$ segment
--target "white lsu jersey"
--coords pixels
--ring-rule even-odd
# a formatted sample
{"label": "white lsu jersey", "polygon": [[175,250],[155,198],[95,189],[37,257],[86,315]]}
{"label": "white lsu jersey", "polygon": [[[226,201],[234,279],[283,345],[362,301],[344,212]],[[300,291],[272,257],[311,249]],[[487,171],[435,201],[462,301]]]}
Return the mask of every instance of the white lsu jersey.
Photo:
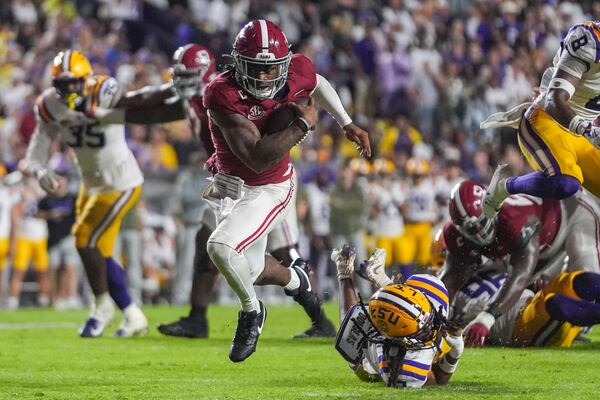
{"label": "white lsu jersey", "polygon": [[[506,274],[492,271],[488,271],[474,276],[467,283],[456,295],[451,310],[451,318],[463,321],[465,324],[471,321],[485,308],[487,304],[493,301],[499,292],[506,279]],[[493,345],[511,346],[512,342],[512,335],[515,321],[516,321],[521,309],[535,294],[530,290],[525,289],[516,303],[496,320],[490,331],[489,335],[486,342]]]}
{"label": "white lsu jersey", "polygon": [[[571,109],[578,115],[591,121],[600,114],[600,25],[596,22],[587,22],[572,26],[562,42],[553,60],[554,68],[558,68],[580,79],[575,88],[575,92],[568,102]],[[541,100],[542,107],[545,102]]]}
{"label": "white lsu jersey", "polygon": [[435,202],[436,190],[430,178],[428,178],[421,180],[418,185],[411,186],[406,197],[405,205],[406,209],[405,216],[407,222],[433,222],[436,217],[436,206]]}
{"label": "white lsu jersey", "polygon": [[369,219],[369,227],[373,235],[385,237],[393,237],[401,235],[404,230],[404,225],[403,218],[398,207],[404,200],[400,182],[395,181],[389,181],[374,182],[368,189],[368,193],[370,202],[377,210],[376,214]]}
{"label": "white lsu jersey", "polygon": [[[38,125],[29,148],[27,156],[33,166],[43,166],[47,163],[49,143],[56,134],[60,134],[64,142],[74,150],[84,186],[88,191],[106,192],[127,190],[143,183],[143,176],[133,154],[127,145],[124,125],[118,124],[101,125],[94,121],[83,118],[82,113],[71,109],[61,101],[54,87],[52,87],[45,90],[38,98],[35,109]],[[105,76],[94,76],[86,82],[88,94],[84,100],[84,109],[90,109],[94,107],[111,108],[117,104],[122,94],[119,84],[114,78]]]}
{"label": "white lsu jersey", "polygon": [[11,225],[11,211],[14,204],[19,201],[19,195],[9,188],[4,186],[0,186],[0,239],[8,239],[10,235]]}
{"label": "white lsu jersey", "polygon": [[330,194],[328,190],[320,188],[316,183],[310,183],[305,186],[306,195],[309,206],[310,219],[313,231],[316,235],[323,236],[329,235],[330,229],[329,217],[330,215]]}

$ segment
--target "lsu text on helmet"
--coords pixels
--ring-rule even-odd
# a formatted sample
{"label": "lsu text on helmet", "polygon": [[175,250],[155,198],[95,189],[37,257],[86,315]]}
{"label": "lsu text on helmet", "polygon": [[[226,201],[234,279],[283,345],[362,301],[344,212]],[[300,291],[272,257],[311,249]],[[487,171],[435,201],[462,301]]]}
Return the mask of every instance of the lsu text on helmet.
{"label": "lsu text on helmet", "polygon": [[180,47],[173,53],[171,71],[173,84],[178,95],[181,98],[189,99],[195,96],[199,96],[203,95],[204,89],[213,77],[216,70],[216,65],[214,57],[207,47],[197,44],[191,43]]}
{"label": "lsu text on helmet", "polygon": [[234,60],[235,78],[239,86],[258,100],[272,99],[275,95],[286,83],[288,70],[292,55],[288,41],[282,30],[270,21],[261,19],[251,21],[238,33],[233,46],[232,56]]}
{"label": "lsu text on helmet", "polygon": [[93,74],[92,68],[87,58],[80,52],[76,50],[66,50],[58,53],[53,60],[51,68],[51,72],[53,79],[53,85],[61,98],[72,110],[81,104],[85,95],[86,79]]}
{"label": "lsu text on helmet", "polygon": [[370,318],[377,331],[385,338],[402,343],[406,347],[422,346],[433,340],[435,335],[433,326],[435,313],[431,303],[422,292],[403,284],[390,284],[376,291],[371,298],[368,305]]}
{"label": "lsu text on helmet", "polygon": [[477,244],[482,246],[490,244],[494,239],[496,231],[496,226],[494,220],[486,218],[483,213],[482,203],[486,188],[471,181],[465,181],[458,184],[452,189],[449,204],[449,210],[452,221],[455,226],[463,235]]}

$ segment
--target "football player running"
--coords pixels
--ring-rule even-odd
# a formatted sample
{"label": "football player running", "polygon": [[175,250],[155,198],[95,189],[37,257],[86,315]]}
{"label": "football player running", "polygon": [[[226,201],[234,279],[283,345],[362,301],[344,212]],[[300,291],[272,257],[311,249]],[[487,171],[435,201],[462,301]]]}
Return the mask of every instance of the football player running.
{"label": "football player running", "polygon": [[[178,49],[173,55],[172,83],[156,87],[147,87],[125,95],[145,94],[148,99],[143,105],[124,109],[94,109],[89,115],[104,121],[111,121],[117,123],[147,123],[164,122],[180,119],[186,114],[192,130],[202,141],[211,158],[208,165],[214,164],[214,148],[208,127],[208,117],[202,103],[202,98],[207,83],[213,78],[215,67],[214,58],[208,49],[198,44],[188,44]],[[268,235],[267,244],[267,252],[284,265],[290,265],[301,282],[301,290],[286,290],[286,294],[293,297],[306,311],[312,322],[311,327],[294,338],[320,337],[333,337],[336,329],[325,314],[318,297],[314,294],[306,277],[307,263],[298,256],[297,247],[299,234],[295,207],[291,207],[290,211],[282,222],[277,225]],[[194,271],[191,298],[191,309],[189,315],[169,324],[162,324],[158,326],[160,332],[167,335],[199,338],[208,336],[208,323],[206,319],[206,311],[215,288],[218,272],[207,254],[207,241],[216,226],[214,211],[206,209],[202,217],[202,226],[196,236],[196,253],[194,259]],[[317,75],[317,85],[311,95],[334,117],[348,138],[367,137],[367,133],[354,124],[344,109],[339,97],[331,85],[324,77]],[[291,278],[284,275],[283,280],[278,282],[256,280],[254,284],[279,284],[285,287]],[[166,104],[162,101],[170,96],[176,100]],[[162,92],[162,96],[153,95],[151,102],[148,94]],[[290,204],[295,204],[295,191]]]}
{"label": "football player running", "polygon": [[121,97],[121,90],[116,80],[110,76],[94,75],[88,59],[77,50],[60,51],[51,64],[53,86],[47,89],[38,97],[35,109],[37,121],[37,126],[27,151],[25,168],[37,178],[42,188],[50,194],[59,190],[59,177],[46,166],[52,141],[59,136],[74,150],[82,180],[76,207],[76,220],[72,231],[95,298],[90,315],[79,331],[81,337],[99,337],[114,318],[113,299],[125,317],[114,335],[124,337],[141,334],[147,331],[147,320],[138,306],[133,303],[127,289],[125,272],[113,257],[113,248],[123,216],[138,200],[142,191],[143,176],[131,151],[127,145],[123,126],[90,121],[84,117],[85,110],[97,107],[109,108],[129,104],[135,104],[137,97],[127,98]]}
{"label": "football player running", "polygon": [[[352,279],[355,254],[351,247],[345,245],[343,249],[334,249],[331,256],[336,265],[340,287],[342,323],[336,341],[336,349],[350,363],[350,367],[361,380],[372,382],[382,381],[389,387],[402,387],[419,388],[426,384],[446,384],[455,371],[464,348],[461,332],[448,328],[446,319],[448,314],[448,295],[443,283],[433,275],[421,274],[413,275],[401,284],[395,284],[385,273],[385,251],[377,248],[366,264],[364,271],[372,284],[378,289],[369,300],[368,305],[360,303]],[[449,350],[442,354],[443,341]]]}
{"label": "football player running", "polygon": [[[497,214],[503,201],[511,194],[523,193],[545,198],[564,199],[578,192],[582,185],[596,196],[600,196],[600,176],[597,172],[600,168],[600,128],[591,122],[600,114],[600,34],[600,22],[587,22],[571,26],[554,58],[553,66],[546,71],[540,87],[541,93],[527,109],[518,124],[518,139],[520,147],[528,162],[537,171],[521,176],[511,177],[507,164],[501,165],[495,171],[484,199],[483,208],[486,217],[491,218]],[[502,115],[520,115],[524,108],[520,106]]]}
{"label": "football player running", "polygon": [[471,322],[465,331],[467,345],[483,346],[494,323],[517,303],[525,288],[532,282],[534,275],[550,264],[554,257],[563,257],[563,249],[569,257],[568,272],[584,269],[591,272],[600,272],[600,244],[595,233],[600,224],[599,209],[589,194],[584,192],[579,196],[562,201],[525,195],[512,195],[504,202],[497,217],[489,219],[483,215],[482,202],[485,191],[484,187],[470,181],[459,183],[452,191],[449,206],[452,222],[445,225],[443,232],[448,254],[440,277],[449,291],[451,302],[457,293],[481,266],[483,257],[506,267],[507,276],[497,295]]}
{"label": "football player running", "polygon": [[[255,19],[242,28],[235,40],[232,53],[234,64],[233,68],[221,74],[206,87],[204,102],[211,118],[209,124],[216,151],[215,164],[218,172],[215,176],[213,197],[219,198],[217,205],[218,224],[208,241],[207,250],[213,262],[239,297],[241,308],[238,318],[238,324],[229,355],[233,362],[243,361],[254,352],[266,317],[266,309],[257,297],[253,285],[260,275],[262,281],[278,281],[281,276],[291,276],[284,289],[292,293],[302,287],[299,273],[292,274],[280,264],[271,271],[265,268],[265,253],[268,233],[284,219],[290,208],[295,190],[294,177],[295,172],[289,158],[290,149],[305,138],[313,128],[318,117],[311,94],[317,85],[317,75],[311,61],[301,54],[293,54],[283,32],[273,22]],[[297,117],[286,127],[270,135],[262,136],[260,130],[273,112],[283,105],[291,107]],[[357,144],[362,154],[369,156],[370,150],[367,132],[346,130],[346,136]],[[308,105],[299,105],[295,103],[307,99]]]}

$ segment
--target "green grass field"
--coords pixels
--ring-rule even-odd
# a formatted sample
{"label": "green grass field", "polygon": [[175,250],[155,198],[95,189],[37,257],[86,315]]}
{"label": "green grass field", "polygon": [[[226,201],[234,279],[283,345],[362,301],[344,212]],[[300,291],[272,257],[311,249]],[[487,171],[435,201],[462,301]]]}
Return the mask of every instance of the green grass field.
{"label": "green grass field", "polygon": [[[81,340],[76,334],[77,327],[85,317],[85,312],[58,312],[51,310],[26,310],[15,312],[0,311],[0,398],[75,399],[261,399],[438,399],[600,399],[600,329],[589,335],[593,342],[576,344],[573,349],[519,349],[489,348],[466,351],[457,372],[447,387],[400,391],[358,381],[328,340],[294,341],[289,337],[307,327],[308,321],[299,308],[292,306],[271,306],[265,328],[256,353],[240,365],[231,363],[227,356],[236,321],[237,310],[233,307],[214,307],[210,309],[211,338],[207,340],[174,339],[162,336],[154,328],[158,322],[169,322],[186,312],[183,308],[145,308],[153,329],[147,336],[130,339],[118,339],[110,336],[117,326],[113,325],[102,339]],[[330,316],[337,316],[337,305],[329,304],[327,310]]]}

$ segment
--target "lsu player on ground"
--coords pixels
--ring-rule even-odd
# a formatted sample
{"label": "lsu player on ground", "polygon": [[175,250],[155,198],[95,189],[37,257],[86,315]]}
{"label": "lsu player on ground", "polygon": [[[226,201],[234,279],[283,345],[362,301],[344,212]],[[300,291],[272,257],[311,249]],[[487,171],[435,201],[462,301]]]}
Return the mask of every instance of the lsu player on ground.
{"label": "lsu player on ground", "polygon": [[[544,198],[564,199],[578,192],[582,185],[596,196],[600,196],[600,176],[597,172],[600,168],[600,128],[591,123],[600,113],[600,22],[587,22],[571,26],[553,60],[553,66],[546,71],[540,88],[541,92],[520,119],[518,127],[518,140],[521,149],[530,164],[537,171],[521,176],[511,177],[508,165],[500,165],[494,173],[484,200],[483,209],[489,219],[497,213],[503,201],[511,194],[523,193]],[[522,107],[516,107],[513,111],[522,112]]]}
{"label": "lsu player on ground", "polygon": [[52,85],[38,97],[35,109],[37,120],[37,126],[28,148],[25,168],[37,178],[42,188],[49,193],[57,192],[59,182],[57,175],[46,166],[52,141],[59,136],[74,150],[82,180],[76,207],[76,220],[72,231],[95,298],[90,315],[80,330],[80,337],[99,337],[114,318],[113,299],[124,315],[124,319],[114,335],[124,337],[144,333],[147,329],[147,320],[139,307],[132,302],[127,289],[125,272],[113,257],[113,249],[123,215],[138,201],[142,190],[143,176],[131,151],[126,144],[123,126],[111,124],[105,125],[85,118],[84,111],[97,107],[114,107],[133,99],[122,99],[120,86],[113,77],[94,75],[88,59],[76,49],[58,52],[51,65]]}
{"label": "lsu player on ground", "polygon": [[484,259],[505,266],[507,277],[497,295],[470,323],[465,331],[467,345],[483,346],[490,330],[497,320],[516,304],[522,292],[547,265],[552,264],[555,257],[564,257],[563,250],[569,258],[567,272],[583,270],[600,273],[600,243],[596,233],[600,224],[600,212],[591,195],[586,192],[562,201],[525,195],[513,195],[507,198],[496,218],[488,219],[483,214],[482,205],[485,188],[471,181],[466,181],[457,185],[452,191],[449,206],[452,222],[445,225],[443,233],[448,254],[440,277],[449,291],[451,301],[471,276],[480,269]]}
{"label": "lsu player on ground", "polygon": [[[447,326],[448,304],[448,295],[443,283],[436,277],[426,274],[411,275],[404,283],[396,284],[385,274],[385,251],[377,248],[367,263],[365,271],[372,284],[378,289],[369,300],[368,305],[361,304],[355,290],[352,278],[355,253],[351,247],[345,245],[343,249],[333,249],[332,259],[336,264],[340,286],[342,323],[336,339],[336,349],[350,363],[350,367],[361,380],[372,382],[382,381],[389,387],[400,387],[419,388],[428,383],[446,384],[456,369],[464,348],[464,343],[461,334]],[[442,345],[450,349],[442,354]]]}
{"label": "lsu player on ground", "polygon": [[[147,99],[142,106],[113,110],[95,110],[95,117],[119,123],[146,123],[165,122],[183,118],[186,114],[192,130],[201,140],[210,158],[208,163],[211,170],[214,159],[214,147],[208,126],[208,118],[202,100],[206,84],[214,78],[215,66],[214,58],[206,47],[198,44],[188,44],[178,49],[173,56],[172,83],[158,87],[148,87],[140,89],[139,93],[163,92],[162,96],[153,96],[153,100]],[[286,290],[286,294],[292,296],[304,308],[311,320],[311,328],[293,337],[299,338],[316,337],[333,337],[336,329],[326,316],[319,300],[314,294],[306,277],[307,265],[297,252],[297,246],[299,234],[295,206],[284,218],[268,235],[267,244],[267,252],[284,265],[289,265],[300,280],[302,290]],[[218,272],[207,254],[206,245],[209,237],[216,228],[216,218],[212,209],[205,209],[202,218],[202,226],[196,236],[196,249],[191,297],[191,309],[189,315],[169,324],[159,324],[158,329],[164,335],[200,338],[208,336],[208,323],[206,319],[206,311],[215,289]],[[326,79],[317,75],[317,86],[311,96],[315,97],[324,108],[334,116],[347,135],[353,135],[364,131],[355,125],[345,111],[337,94]],[[166,105],[163,100],[173,96],[178,100]],[[295,204],[295,191],[290,203]],[[135,95],[134,91],[125,95]],[[283,285],[287,284],[289,279],[284,281]],[[264,284],[257,280],[255,284]],[[149,122],[148,115],[152,116]]]}

